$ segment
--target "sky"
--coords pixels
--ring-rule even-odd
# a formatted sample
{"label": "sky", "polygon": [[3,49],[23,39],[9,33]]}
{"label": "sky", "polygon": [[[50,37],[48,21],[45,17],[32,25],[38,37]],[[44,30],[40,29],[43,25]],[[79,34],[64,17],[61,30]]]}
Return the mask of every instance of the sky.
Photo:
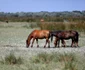
{"label": "sky", "polygon": [[85,0],[0,0],[0,12],[38,12],[42,11],[55,12],[69,11],[73,11],[76,10],[81,11],[85,10]]}

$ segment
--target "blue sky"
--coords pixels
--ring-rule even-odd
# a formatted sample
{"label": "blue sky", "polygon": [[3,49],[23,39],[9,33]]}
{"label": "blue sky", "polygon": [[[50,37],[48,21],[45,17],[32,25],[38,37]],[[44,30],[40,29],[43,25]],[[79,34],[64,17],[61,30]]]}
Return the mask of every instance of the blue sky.
{"label": "blue sky", "polygon": [[70,11],[77,10],[81,11],[85,10],[85,0],[0,0],[0,12],[35,12],[46,11],[53,12],[56,11],[54,12],[66,11]]}

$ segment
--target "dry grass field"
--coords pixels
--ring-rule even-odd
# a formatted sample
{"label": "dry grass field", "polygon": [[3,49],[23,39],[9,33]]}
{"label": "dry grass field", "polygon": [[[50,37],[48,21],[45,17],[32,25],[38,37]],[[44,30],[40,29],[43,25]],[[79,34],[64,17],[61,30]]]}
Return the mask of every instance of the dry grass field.
{"label": "dry grass field", "polygon": [[[25,42],[27,38],[31,31],[33,31],[35,29],[40,29],[38,28],[30,28],[30,23],[24,22],[11,22],[7,23],[3,22],[0,22],[0,70],[85,70],[85,36],[82,32],[78,32],[80,33],[79,40],[79,44],[80,48],[73,48],[69,47],[63,48],[52,48],[54,47],[53,42],[49,45],[51,45],[51,48],[43,48],[44,43],[45,45],[45,40],[39,40],[39,44],[40,46],[38,49],[36,46],[36,42],[34,43],[34,47],[32,48],[26,48],[26,44]],[[23,63],[19,64],[7,64],[5,61],[6,56],[10,55],[11,52],[13,56],[14,55],[17,59],[18,57],[22,58]],[[71,44],[71,40],[69,40],[65,42],[67,43],[65,44],[69,45]],[[55,58],[50,58],[53,57]],[[76,57],[75,59],[73,58]],[[44,59],[45,58],[47,59]],[[73,61],[75,62],[72,62]]]}

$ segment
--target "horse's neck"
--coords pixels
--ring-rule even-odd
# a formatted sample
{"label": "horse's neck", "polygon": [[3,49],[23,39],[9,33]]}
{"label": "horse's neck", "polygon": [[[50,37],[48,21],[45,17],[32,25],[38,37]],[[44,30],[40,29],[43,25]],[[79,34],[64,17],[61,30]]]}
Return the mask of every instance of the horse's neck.
{"label": "horse's neck", "polygon": [[32,39],[31,35],[28,36],[28,40],[30,43],[31,38]]}

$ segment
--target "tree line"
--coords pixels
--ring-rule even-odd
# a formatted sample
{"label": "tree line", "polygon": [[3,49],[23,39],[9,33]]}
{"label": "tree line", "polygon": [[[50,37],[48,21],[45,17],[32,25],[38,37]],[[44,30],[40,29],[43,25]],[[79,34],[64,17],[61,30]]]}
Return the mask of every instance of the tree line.
{"label": "tree line", "polygon": [[41,19],[45,19],[43,20],[47,22],[49,21],[56,22],[71,21],[85,21],[85,11],[74,11],[68,12],[70,11],[56,12],[50,12],[46,11],[43,11],[39,12],[18,12],[14,13],[8,12],[0,12],[0,21],[6,21],[17,22],[15,21],[20,22],[25,22],[23,21],[30,22],[37,22],[41,20]]}

